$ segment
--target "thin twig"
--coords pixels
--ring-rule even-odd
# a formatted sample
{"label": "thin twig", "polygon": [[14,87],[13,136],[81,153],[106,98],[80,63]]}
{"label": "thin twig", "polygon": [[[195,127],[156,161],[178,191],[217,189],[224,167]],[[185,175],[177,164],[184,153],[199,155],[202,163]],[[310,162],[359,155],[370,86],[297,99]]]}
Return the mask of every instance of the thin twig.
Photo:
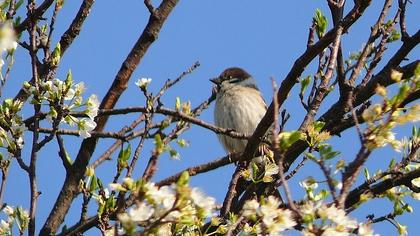
{"label": "thin twig", "polygon": [[348,82],[350,85],[354,85],[356,79],[360,72],[363,67],[366,58],[369,52],[369,48],[372,43],[378,38],[380,34],[380,30],[382,26],[389,9],[390,8],[392,4],[392,0],[386,0],[384,3],[382,10],[374,26],[371,28],[371,32],[369,37],[363,49],[361,54],[358,59],[355,69],[353,70]]}
{"label": "thin twig", "polygon": [[400,23],[401,39],[404,42],[408,37],[409,39],[409,35],[407,31],[406,22],[406,16],[405,18],[406,11],[406,7],[408,0],[398,0],[398,3],[400,11],[401,11],[399,23]]}
{"label": "thin twig", "polygon": [[331,169],[325,166],[325,162],[322,160],[315,161],[320,167],[323,173],[326,178],[329,189],[333,198],[333,200],[336,206],[339,204],[337,195],[335,187],[333,178],[331,176]]}
{"label": "thin twig", "polygon": [[230,182],[229,185],[227,193],[224,199],[223,205],[220,211],[220,215],[224,218],[226,218],[231,209],[233,200],[238,195],[237,190],[236,192],[238,182],[242,176],[243,168],[243,167],[238,166],[233,174]]}
{"label": "thin twig", "polygon": [[156,183],[157,186],[161,186],[168,185],[177,181],[182,174],[182,173],[187,172],[188,172],[189,176],[193,176],[211,171],[220,167],[237,162],[239,159],[241,155],[240,154],[242,153],[233,153],[218,159],[216,159],[207,163],[187,168],[179,172]]}
{"label": "thin twig", "polygon": [[59,151],[58,153],[67,172],[68,172],[71,167],[71,162],[69,162],[68,155],[64,145],[64,141],[60,134],[56,134],[57,142],[59,146]]}
{"label": "thin twig", "polygon": [[285,177],[284,168],[284,156],[285,150],[280,150],[279,141],[278,135],[277,135],[280,129],[279,127],[278,116],[279,105],[277,99],[277,91],[278,93],[277,85],[274,79],[272,78],[273,95],[273,99],[274,109],[276,111],[274,114],[274,130],[274,134],[272,140],[275,159],[278,163],[277,164],[279,168],[278,176],[279,176],[286,195],[287,201],[289,203],[290,207],[294,212],[300,216],[301,216],[300,212],[294,203],[290,188],[289,187],[288,183]]}
{"label": "thin twig", "polygon": [[5,190],[5,188],[7,180],[9,168],[10,162],[7,160],[2,160],[1,163],[2,164],[1,169],[2,175],[0,189],[0,206],[4,205],[3,204],[3,198]]}
{"label": "thin twig", "polygon": [[59,2],[57,1],[55,5],[52,17],[51,16],[51,21],[49,26],[49,30],[46,42],[45,49],[45,60],[48,61],[50,57],[50,52],[52,36],[57,15],[59,11],[62,6],[59,6]]}
{"label": "thin twig", "polygon": [[[89,167],[94,169],[102,163],[107,160],[108,160],[112,159],[110,158],[111,154],[124,142],[121,140],[116,140],[98,159],[94,161],[92,165]],[[125,127],[121,129],[118,133],[122,135],[123,135],[128,132],[130,132],[142,122],[143,122],[145,118],[145,114],[142,114],[128,126]],[[128,141],[140,135],[144,135],[144,129],[143,129],[138,132],[133,132],[132,134],[125,138]]]}
{"label": "thin twig", "polygon": [[151,0],[144,0],[144,3],[148,10],[151,15],[154,15],[155,14],[155,10],[151,2]]}

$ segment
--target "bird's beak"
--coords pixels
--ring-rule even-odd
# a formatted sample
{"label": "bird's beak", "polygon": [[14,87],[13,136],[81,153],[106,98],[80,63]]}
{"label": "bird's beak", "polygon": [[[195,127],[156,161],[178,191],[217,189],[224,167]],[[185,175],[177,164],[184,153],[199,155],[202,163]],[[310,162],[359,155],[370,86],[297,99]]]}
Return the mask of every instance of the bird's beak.
{"label": "bird's beak", "polygon": [[218,77],[210,79],[211,82],[217,85],[220,85],[221,83],[221,79]]}

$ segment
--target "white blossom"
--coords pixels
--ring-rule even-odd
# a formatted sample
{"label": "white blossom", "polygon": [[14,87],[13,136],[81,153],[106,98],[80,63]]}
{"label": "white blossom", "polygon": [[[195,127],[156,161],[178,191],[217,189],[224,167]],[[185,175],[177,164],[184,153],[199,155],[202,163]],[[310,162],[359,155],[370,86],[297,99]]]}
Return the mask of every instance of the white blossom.
{"label": "white blossom", "polygon": [[259,208],[259,203],[254,199],[246,201],[243,207],[243,210],[242,215],[246,217],[250,217],[256,215],[257,211]]}
{"label": "white blossom", "polygon": [[70,100],[74,98],[75,94],[75,90],[71,88],[70,87],[67,91],[67,92],[64,98],[66,100]]}
{"label": "white blossom", "polygon": [[168,224],[160,225],[157,230],[157,232],[153,235],[158,236],[162,236],[173,235],[172,230],[171,224],[169,222]]}
{"label": "white blossom", "polygon": [[325,229],[321,236],[346,236],[350,235],[350,233],[346,231],[340,231],[335,228],[330,227]]}
{"label": "white blossom", "polygon": [[23,147],[24,141],[21,135],[20,137],[16,139],[16,144],[19,149],[22,149]]}
{"label": "white blossom", "polygon": [[13,50],[17,48],[16,36],[13,27],[13,23],[10,21],[3,23],[0,27],[0,50],[3,51],[9,50]]}
{"label": "white blossom", "polygon": [[263,221],[271,235],[280,235],[281,232],[287,229],[291,228],[297,224],[293,219],[291,210],[285,209],[279,209],[280,201],[276,198],[272,196],[269,196],[266,204],[261,207],[261,212],[263,216]]}
{"label": "white blossom", "polygon": [[86,90],[84,82],[81,82],[77,83],[74,87],[75,92],[75,96],[80,96],[83,92],[84,94],[85,88]]}
{"label": "white blossom", "polygon": [[163,209],[168,210],[173,207],[176,197],[176,193],[173,187],[169,186],[162,186],[156,191],[147,193],[152,197],[156,204],[161,205]]}
{"label": "white blossom", "polygon": [[16,124],[14,123],[10,128],[14,134],[19,133],[21,133],[27,130],[27,128],[24,123],[20,124]]}
{"label": "white blossom", "polygon": [[181,218],[181,216],[186,212],[181,212],[177,210],[173,210],[175,211],[171,211],[164,219],[166,221],[175,221],[180,218]]}
{"label": "white blossom", "polygon": [[379,236],[379,234],[374,234],[374,231],[372,229],[370,224],[361,224],[363,223],[359,224],[358,231],[358,235],[361,236]]}
{"label": "white blossom", "polygon": [[141,202],[136,206],[132,208],[128,211],[128,215],[131,219],[132,221],[139,222],[148,220],[153,214],[154,213],[154,209],[153,206],[150,205],[143,202]]}
{"label": "white blossom", "polygon": [[117,215],[118,219],[122,222],[121,223],[125,224],[133,222],[132,221],[131,217],[126,213],[122,213]]}
{"label": "white blossom", "polygon": [[12,207],[8,205],[5,207],[4,206],[3,212],[5,213],[9,216],[13,215],[14,214],[14,210],[13,207]]}
{"label": "white blossom", "polygon": [[215,199],[212,197],[207,196],[197,188],[193,188],[191,192],[191,197],[194,203],[195,204],[200,207],[204,209],[206,209],[210,211],[215,207]]}
{"label": "white blossom", "polygon": [[347,231],[345,232],[351,231],[357,228],[358,224],[356,220],[352,219],[346,215],[346,212],[342,209],[338,208],[334,205],[329,206],[323,205],[322,206],[318,208],[318,215],[323,219],[327,219],[336,224],[341,230],[339,231]]}
{"label": "white blossom", "polygon": [[121,185],[122,184],[116,183],[111,183],[110,182],[109,187],[111,190],[123,191],[127,191],[128,190]]}
{"label": "white blossom", "polygon": [[97,116],[99,107],[99,101],[96,95],[94,94],[92,94],[88,99],[86,104],[87,106],[86,113],[92,120]]}
{"label": "white blossom", "polygon": [[12,223],[13,222],[9,221],[1,220],[0,223],[0,235],[12,235],[11,229]]}
{"label": "white blossom", "polygon": [[84,138],[88,138],[92,136],[91,135],[90,132],[96,127],[96,123],[92,120],[90,119],[82,118],[78,123],[79,135]]}
{"label": "white blossom", "polygon": [[141,78],[139,79],[135,82],[135,86],[136,84],[139,88],[143,88],[143,89],[147,88],[147,86],[151,83],[152,79],[150,78]]}
{"label": "white blossom", "polygon": [[417,187],[420,187],[420,177],[418,178],[413,179],[412,178],[411,183]]}
{"label": "white blossom", "polygon": [[305,181],[301,181],[300,180],[299,185],[305,189],[314,189],[318,188],[318,184],[313,178],[309,178],[307,179],[303,180]]}
{"label": "white blossom", "polygon": [[279,168],[276,164],[272,163],[268,163],[264,166],[265,170],[263,180],[265,182],[272,182],[273,180],[272,176],[275,175],[277,175],[279,172]]}

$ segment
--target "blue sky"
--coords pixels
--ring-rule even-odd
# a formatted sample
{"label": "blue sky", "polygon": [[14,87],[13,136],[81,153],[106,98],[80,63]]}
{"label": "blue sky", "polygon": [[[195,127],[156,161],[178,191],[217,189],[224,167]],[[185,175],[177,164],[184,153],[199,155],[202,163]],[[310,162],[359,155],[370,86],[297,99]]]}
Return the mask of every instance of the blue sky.
{"label": "blue sky", "polygon": [[[144,106],[144,99],[134,83],[139,77],[149,77],[153,79],[150,89],[155,91],[169,78],[174,79],[196,61],[200,61],[201,66],[164,96],[163,101],[166,106],[173,107],[177,95],[184,101],[190,100],[194,107],[210,95],[212,85],[207,79],[218,75],[224,69],[231,66],[244,67],[256,80],[267,102],[271,99],[272,93],[270,77],[274,77],[279,84],[298,56],[305,50],[309,25],[316,8],[328,13],[326,1],[305,0],[291,1],[243,1],[203,0],[199,1],[181,1],[170,16],[163,28],[158,39],[152,46],[133,75],[128,89],[115,107]],[[70,68],[75,82],[84,81],[87,86],[87,94],[95,93],[102,98],[112,82],[123,61],[146,24],[148,19],[148,12],[141,1],[96,1],[80,35],[63,57],[57,77],[63,79]],[[216,135],[200,127],[194,127],[181,137],[191,142],[188,148],[180,149],[181,160],[170,160],[167,155],[163,155],[154,182],[190,166],[207,162],[225,154],[218,142]],[[38,165],[39,171],[39,188],[42,193],[39,199],[37,230],[42,226],[61,187],[64,176],[64,169],[58,156],[56,142],[51,142],[40,154]],[[346,56],[362,47],[382,5],[382,1],[374,1],[363,17],[343,38],[343,52]],[[192,185],[198,186],[221,202],[227,189],[227,185],[234,170],[233,165],[192,178]],[[22,205],[29,209],[29,188],[27,176],[13,163],[4,201],[12,205]],[[13,97],[23,81],[30,79],[29,57],[24,49],[18,47],[14,71],[3,92],[3,98]],[[344,132],[342,139],[333,139],[334,147],[342,152],[341,158],[351,161],[359,145],[354,130]],[[78,1],[66,1],[64,8],[59,14],[53,44],[66,29],[79,7]],[[287,125],[288,130],[296,129],[304,117],[304,110],[299,103],[298,92],[295,88],[285,106],[292,117]],[[378,200],[355,211],[352,215],[362,220],[373,210],[379,216],[392,212],[392,204]],[[386,149],[374,153],[368,164],[372,168],[385,168],[391,158],[399,158],[398,154]],[[294,197],[301,197],[303,193],[297,182],[310,175],[316,177],[314,165],[308,163],[290,183]],[[413,202],[414,213],[398,218],[400,222],[409,226],[410,235],[420,235],[420,228],[416,226],[420,204]],[[413,33],[418,27],[420,7],[419,1],[413,1],[407,13],[408,32]],[[96,173],[105,183],[110,182],[113,176],[109,174],[115,172],[115,154],[113,160],[98,168]],[[105,130],[116,131],[137,115],[126,115],[112,118]],[[74,203],[65,222],[69,226],[78,221],[81,202],[80,197]],[[375,230],[382,235],[393,235],[397,232],[388,222],[374,225]],[[81,139],[67,137],[66,144],[71,156],[75,158]],[[151,145],[148,145],[140,158],[135,176],[141,175],[150,153]],[[113,141],[101,140],[91,160],[100,156]],[[200,116],[205,121],[213,123],[213,105]],[[388,57],[400,46],[399,42],[391,45],[383,57]],[[336,98],[333,94],[321,108],[321,115]],[[413,60],[419,58],[420,52],[418,46],[408,57]],[[398,138],[409,135],[409,127],[399,129]],[[305,71],[304,76],[313,73],[313,64]],[[133,140],[131,146],[136,146],[139,140]],[[89,214],[94,214],[96,208],[91,208]],[[391,12],[395,13],[395,2]],[[99,234],[95,230],[90,235]]]}

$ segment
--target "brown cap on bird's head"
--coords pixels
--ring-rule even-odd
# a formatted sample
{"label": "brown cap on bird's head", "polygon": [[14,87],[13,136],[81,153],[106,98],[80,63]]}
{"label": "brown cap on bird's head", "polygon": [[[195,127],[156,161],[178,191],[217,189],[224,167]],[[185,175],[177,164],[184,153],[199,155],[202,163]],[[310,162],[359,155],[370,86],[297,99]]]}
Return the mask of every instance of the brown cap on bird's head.
{"label": "brown cap on bird's head", "polygon": [[209,80],[212,82],[216,84],[220,84],[222,81],[227,80],[232,78],[236,78],[242,80],[252,77],[250,74],[241,68],[237,67],[231,67],[226,69],[217,77]]}
{"label": "brown cap on bird's head", "polygon": [[252,76],[247,72],[241,68],[237,67],[231,67],[226,69],[220,74],[219,78],[248,78]]}

